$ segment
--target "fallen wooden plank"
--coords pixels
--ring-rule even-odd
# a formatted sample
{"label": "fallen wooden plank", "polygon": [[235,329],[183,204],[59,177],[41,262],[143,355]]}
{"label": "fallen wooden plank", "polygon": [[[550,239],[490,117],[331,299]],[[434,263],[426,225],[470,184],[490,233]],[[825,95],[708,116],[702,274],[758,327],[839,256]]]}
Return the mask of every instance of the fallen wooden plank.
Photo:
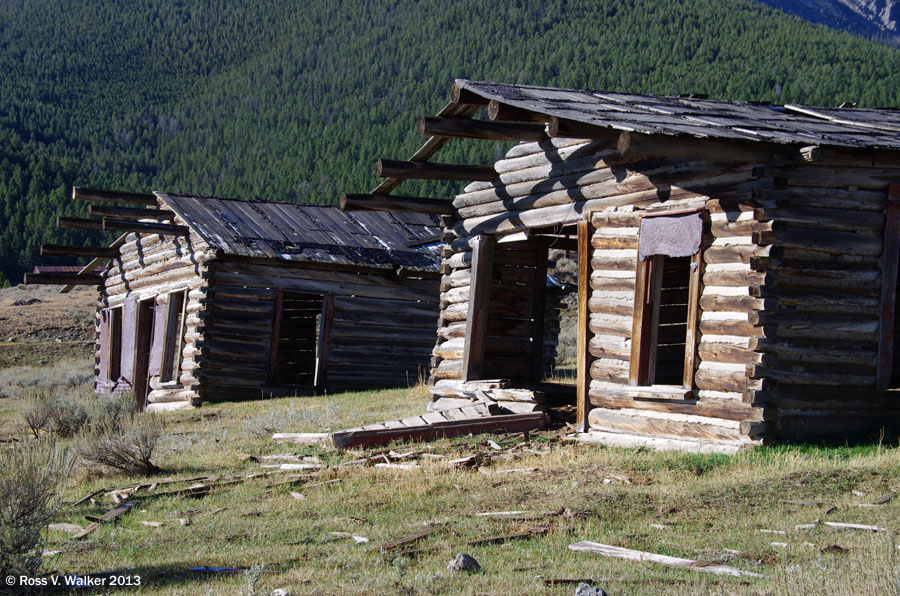
{"label": "fallen wooden plank", "polygon": [[108,511],[95,522],[90,524],[72,537],[72,540],[78,540],[88,535],[96,530],[103,523],[109,522],[113,521],[133,508],[133,503],[129,502],[120,505]]}
{"label": "fallen wooden plank", "polygon": [[423,529],[388,542],[380,546],[379,550],[383,553],[394,551],[401,546],[415,542],[424,538],[433,533],[436,528],[432,525],[426,525]]}
{"label": "fallen wooden plank", "polygon": [[879,526],[850,523],[830,522],[822,522],[824,526],[840,529],[847,529],[878,532],[881,531],[885,531],[887,529]]}
{"label": "fallen wooden plank", "polygon": [[274,441],[300,444],[305,445],[311,445],[326,444],[332,436],[328,433],[274,433],[272,437]]}
{"label": "fallen wooden plank", "polygon": [[764,577],[763,575],[739,569],[734,567],[674,557],[586,541],[582,541],[569,546],[570,550],[589,552],[609,557],[640,561],[647,561],[668,566],[693,570],[708,573],[738,577],[742,576],[755,577]]}
{"label": "fallen wooden plank", "polygon": [[467,541],[467,545],[476,545],[502,543],[511,540],[529,538],[545,534],[549,531],[549,527],[543,526],[544,527],[531,528],[523,532],[514,533],[488,537]]}
{"label": "fallen wooden plank", "polygon": [[384,446],[394,441],[426,441],[441,438],[448,438],[465,435],[499,431],[512,432],[543,429],[546,424],[545,413],[528,413],[526,414],[500,415],[480,418],[459,420],[450,420],[430,424],[391,429],[354,429],[337,432],[332,435],[332,440],[336,448]]}

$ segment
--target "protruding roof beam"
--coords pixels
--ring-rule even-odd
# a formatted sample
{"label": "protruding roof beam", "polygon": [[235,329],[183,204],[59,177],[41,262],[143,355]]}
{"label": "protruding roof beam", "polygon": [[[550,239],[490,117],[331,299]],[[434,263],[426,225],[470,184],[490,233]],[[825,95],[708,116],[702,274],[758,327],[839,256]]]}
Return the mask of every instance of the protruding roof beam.
{"label": "protruding roof beam", "polygon": [[57,218],[56,227],[60,229],[77,229],[103,231],[103,221],[96,219],[74,218],[75,217],[58,216]]}
{"label": "protruding roof beam", "polygon": [[375,167],[377,176],[387,178],[404,178],[461,181],[492,181],[497,175],[493,167],[476,165],[448,164],[413,161],[402,161],[379,159]]}
{"label": "protruding roof beam", "polygon": [[515,107],[492,99],[488,105],[488,112],[490,120],[529,122],[549,122],[550,116],[545,114]]}
{"label": "protruding roof beam", "polygon": [[96,286],[102,284],[103,280],[102,276],[97,274],[76,275],[68,274],[41,274],[25,273],[24,283],[27,285],[35,284],[72,286],[77,285],[91,285]]}
{"label": "protruding roof beam", "polygon": [[47,256],[86,257],[107,259],[117,257],[120,251],[116,248],[108,247],[72,246],[49,244],[42,244],[40,250],[40,256]]}
{"label": "protruding roof beam", "polygon": [[417,126],[418,134],[422,136],[435,136],[510,141],[523,141],[536,142],[548,138],[545,128],[541,123],[519,122],[498,122],[478,120],[474,120],[467,118],[436,118],[423,116],[419,120]]}
{"label": "protruding roof beam", "polygon": [[59,216],[57,220],[57,227],[65,229],[79,229],[105,231],[117,231],[177,236],[189,236],[189,228],[184,226],[113,219],[94,220]]}
{"label": "protruding roof beam", "polygon": [[365,210],[386,211],[399,211],[443,215],[453,215],[453,209],[451,201],[442,199],[389,195],[385,194],[353,194],[343,193],[340,199],[340,208],[345,211]]}
{"label": "protruding roof beam", "polygon": [[489,100],[469,90],[461,89],[455,82],[451,88],[451,101],[455,104],[461,104],[479,106],[483,106],[488,105]]}
{"label": "protruding roof beam", "polygon": [[151,193],[139,193],[120,191],[116,191],[78,187],[73,187],[73,199],[78,200],[121,203],[145,206],[157,206],[156,196]]}
{"label": "protruding roof beam", "polygon": [[562,118],[552,116],[546,126],[547,134],[551,137],[561,137],[578,138],[607,141],[611,142],[617,142],[621,131],[614,129]]}
{"label": "protruding roof beam", "polygon": [[124,219],[132,219],[136,220],[143,219],[153,219],[158,221],[174,219],[174,215],[171,211],[155,209],[116,207],[101,205],[89,205],[89,215],[100,217],[108,217]]}

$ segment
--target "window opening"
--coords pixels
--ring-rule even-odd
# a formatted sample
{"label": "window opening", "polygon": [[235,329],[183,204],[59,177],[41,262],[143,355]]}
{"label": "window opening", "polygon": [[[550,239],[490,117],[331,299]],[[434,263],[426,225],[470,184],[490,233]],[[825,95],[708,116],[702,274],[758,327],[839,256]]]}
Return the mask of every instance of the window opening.
{"label": "window opening", "polygon": [[107,379],[111,381],[117,381],[121,375],[122,338],[123,322],[123,311],[122,307],[108,309],[109,323],[109,337],[108,346],[106,346],[108,358],[108,370]]}

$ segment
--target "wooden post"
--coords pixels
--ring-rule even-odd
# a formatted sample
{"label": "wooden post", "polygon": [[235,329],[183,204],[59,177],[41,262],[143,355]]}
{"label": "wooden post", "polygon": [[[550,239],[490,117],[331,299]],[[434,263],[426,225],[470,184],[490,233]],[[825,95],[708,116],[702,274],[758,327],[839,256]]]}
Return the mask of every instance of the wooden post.
{"label": "wooden post", "polygon": [[544,372],[544,364],[543,360],[544,352],[544,337],[546,310],[547,277],[548,261],[548,245],[546,239],[538,239],[536,243],[536,254],[533,299],[532,322],[531,369],[531,379],[535,381],[542,381]]}
{"label": "wooden post", "polygon": [[591,241],[594,231],[590,219],[589,211],[583,220],[579,221],[577,225],[578,255],[577,253],[578,265],[577,337],[577,363],[576,370],[577,404],[576,431],[587,432],[589,428],[588,414],[590,410],[589,393],[591,378],[590,370],[591,362],[588,346],[590,339],[590,314],[589,303],[591,291],[590,283],[591,271]]}
{"label": "wooden post", "polygon": [[651,332],[652,310],[651,294],[652,266],[652,259],[637,262],[631,344],[629,375],[629,385],[636,386],[644,384],[646,380],[649,363],[649,340],[648,336]]}
{"label": "wooden post", "polygon": [[496,241],[494,237],[487,235],[479,235],[470,243],[473,249],[466,330],[462,369],[462,380],[467,381],[480,379],[482,375],[486,336],[488,309],[492,277],[494,249]]}
{"label": "wooden post", "polygon": [[880,320],[876,382],[876,390],[883,391],[891,387],[893,374],[894,336],[898,264],[900,260],[900,184],[891,184],[888,189],[882,261],[882,283],[880,307]]}
{"label": "wooden post", "polygon": [[697,357],[698,330],[700,315],[699,303],[702,292],[703,246],[702,240],[700,248],[691,258],[691,268],[688,292],[688,312],[686,330],[683,387],[692,390],[694,385],[694,376],[697,364]]}
{"label": "wooden post", "polygon": [[316,392],[324,391],[327,375],[327,364],[334,305],[335,297],[333,293],[328,293],[324,298],[320,320],[319,335],[317,343],[317,355],[316,368],[314,378],[314,388]]}

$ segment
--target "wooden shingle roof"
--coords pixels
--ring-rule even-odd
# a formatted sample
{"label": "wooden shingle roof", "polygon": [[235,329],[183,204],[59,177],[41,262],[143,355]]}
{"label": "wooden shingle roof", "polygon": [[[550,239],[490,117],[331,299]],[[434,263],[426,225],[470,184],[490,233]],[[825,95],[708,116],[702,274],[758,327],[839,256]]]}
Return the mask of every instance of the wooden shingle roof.
{"label": "wooden shingle roof", "polygon": [[629,93],[601,92],[486,82],[457,79],[456,85],[481,97],[518,108],[559,118],[622,131],[650,134],[660,134],[724,140],[758,141],[783,144],[817,145],[861,149],[900,149],[900,111],[888,109],[818,108],[796,105],[764,105],[723,100],[660,96]]}
{"label": "wooden shingle roof", "polygon": [[439,219],[434,215],[400,212],[343,212],[335,207],[277,202],[246,201],[155,192],[158,199],[176,214],[214,248],[230,256],[351,265],[389,269],[401,268],[416,271],[438,271],[440,259],[435,241],[440,235]]}

